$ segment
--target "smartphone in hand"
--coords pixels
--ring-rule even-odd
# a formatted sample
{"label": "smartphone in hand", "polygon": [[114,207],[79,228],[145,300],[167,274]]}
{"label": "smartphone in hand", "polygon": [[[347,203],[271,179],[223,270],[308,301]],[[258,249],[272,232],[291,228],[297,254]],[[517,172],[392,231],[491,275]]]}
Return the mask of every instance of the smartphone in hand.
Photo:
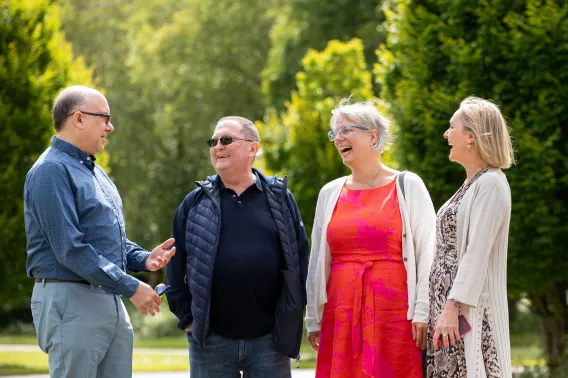
{"label": "smartphone in hand", "polygon": [[[458,317],[458,329],[460,337],[462,337],[472,330],[471,326],[467,320],[464,315],[460,314]],[[443,347],[443,341],[441,337],[438,340],[438,347]],[[434,336],[435,330],[434,329],[431,333],[432,339]]]}
{"label": "smartphone in hand", "polygon": [[155,290],[157,294],[161,296],[162,295],[169,290],[170,286],[162,283],[161,283],[157,285],[154,290]]}

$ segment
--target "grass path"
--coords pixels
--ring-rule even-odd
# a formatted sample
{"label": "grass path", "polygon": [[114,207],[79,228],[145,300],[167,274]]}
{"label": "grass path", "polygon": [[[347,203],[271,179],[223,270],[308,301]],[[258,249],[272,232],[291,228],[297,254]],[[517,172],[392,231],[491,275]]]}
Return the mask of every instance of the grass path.
{"label": "grass path", "polygon": [[[188,371],[189,367],[187,343],[184,337],[158,340],[145,340],[135,342],[135,346],[133,358],[133,371],[138,372],[151,372],[168,371],[177,372]],[[47,355],[39,350],[35,337],[2,337],[0,339],[0,376],[20,374],[36,374],[48,372]],[[512,366],[543,366],[545,362],[538,347],[512,347]],[[301,369],[314,368],[316,355],[308,344],[303,344],[301,352]],[[295,360],[291,364],[295,368]],[[9,342],[19,342],[14,344]]]}

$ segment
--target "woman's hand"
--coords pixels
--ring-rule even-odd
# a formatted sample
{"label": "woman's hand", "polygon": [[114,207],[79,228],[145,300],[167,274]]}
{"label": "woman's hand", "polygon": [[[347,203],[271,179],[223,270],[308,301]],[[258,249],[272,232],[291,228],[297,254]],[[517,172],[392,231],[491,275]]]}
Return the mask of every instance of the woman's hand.
{"label": "woman's hand", "polygon": [[416,342],[416,346],[422,348],[420,349],[425,349],[426,345],[427,330],[428,328],[426,323],[421,323],[415,322],[417,323],[412,323],[412,332],[413,338]]}
{"label": "woman's hand", "polygon": [[318,351],[319,347],[319,343],[320,331],[312,331],[314,332],[309,332],[307,337],[312,347],[315,351]]}
{"label": "woman's hand", "polygon": [[438,350],[438,343],[441,336],[444,348],[449,348],[450,345],[455,345],[456,341],[460,340],[458,320],[459,312],[459,308],[454,305],[451,301],[447,301],[441,314],[440,315],[436,324],[433,339],[433,344],[434,350]]}

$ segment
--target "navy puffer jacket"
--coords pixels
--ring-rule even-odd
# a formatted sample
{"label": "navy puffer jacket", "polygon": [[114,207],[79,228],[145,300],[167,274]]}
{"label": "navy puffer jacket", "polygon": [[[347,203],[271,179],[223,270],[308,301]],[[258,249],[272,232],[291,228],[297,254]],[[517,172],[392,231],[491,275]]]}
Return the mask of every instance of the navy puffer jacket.
{"label": "navy puffer jacket", "polygon": [[[179,318],[178,327],[184,329],[191,324],[193,338],[203,347],[209,330],[211,287],[215,257],[217,250],[221,225],[220,218],[220,206],[219,177],[215,175],[202,182],[197,182],[198,188],[189,193],[177,210],[173,225],[176,250],[175,254],[167,267],[166,280],[171,289],[166,293],[170,310]],[[286,266],[282,271],[283,285],[275,310],[275,322],[273,332],[274,349],[279,353],[294,358],[298,358],[302,338],[303,322],[303,311],[306,305],[306,283],[309,247],[306,234],[295,199],[287,188],[287,178],[271,177],[264,176],[261,172],[252,168],[260,179],[278,229],[279,241]]]}

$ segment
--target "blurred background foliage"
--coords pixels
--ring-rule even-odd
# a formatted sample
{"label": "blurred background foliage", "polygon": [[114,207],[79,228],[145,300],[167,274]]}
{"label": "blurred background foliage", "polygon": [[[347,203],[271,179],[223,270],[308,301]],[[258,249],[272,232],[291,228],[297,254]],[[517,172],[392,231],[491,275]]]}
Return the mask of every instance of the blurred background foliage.
{"label": "blurred background foliage", "polygon": [[[413,170],[423,178],[438,209],[466,177],[460,167],[447,161],[448,147],[442,135],[462,98],[472,95],[488,98],[499,104],[512,129],[518,162],[507,174],[513,194],[508,273],[513,342],[541,345],[550,368],[557,368],[565,359],[565,342],[568,331],[568,261],[564,256],[568,224],[566,193],[568,186],[568,132],[568,2],[559,0],[479,0],[467,1],[415,0],[217,0],[97,0],[5,0],[0,3],[0,137],[0,327],[14,327],[15,322],[30,322],[28,304],[33,282],[26,278],[22,196],[25,174],[53,136],[50,108],[59,90],[71,84],[90,84],[101,90],[109,100],[115,130],[103,155],[99,158],[116,183],[123,199],[129,238],[150,249],[170,235],[173,212],[195,184],[212,172],[205,142],[219,117],[236,114],[256,121],[261,133],[262,154],[256,164],[269,172],[288,176],[307,228],[311,229],[318,191],[327,182],[348,172],[326,136],[331,110],[344,96],[373,101],[392,121],[393,139],[384,159],[395,168]],[[139,276],[153,284],[163,280],[162,272]]]}

